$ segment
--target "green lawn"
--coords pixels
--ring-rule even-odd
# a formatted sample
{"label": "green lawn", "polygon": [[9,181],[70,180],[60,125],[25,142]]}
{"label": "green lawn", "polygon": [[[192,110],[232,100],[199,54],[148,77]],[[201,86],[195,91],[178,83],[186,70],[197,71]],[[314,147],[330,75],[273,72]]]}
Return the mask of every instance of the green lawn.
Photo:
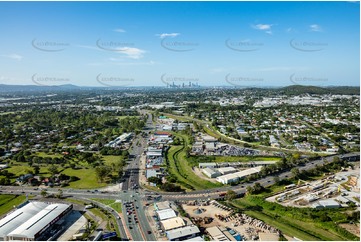
{"label": "green lawn", "polygon": [[[13,181],[19,176],[22,174],[26,174],[30,172],[28,171],[34,171],[34,169],[28,165],[24,163],[20,163],[14,162],[10,167],[6,169],[8,172],[13,173],[15,177],[11,180]],[[40,174],[38,175],[45,176],[50,176],[47,166],[41,166],[40,169]]]}
{"label": "green lawn", "polygon": [[111,165],[113,163],[119,163],[119,162],[122,157],[123,156],[107,155],[106,156],[102,156],[103,161],[104,159],[104,164],[107,165]]}
{"label": "green lawn", "polygon": [[72,203],[81,205],[85,205],[85,202],[78,200],[70,198],[66,198],[65,200]]}
{"label": "green lawn", "polygon": [[[170,174],[174,175],[177,179],[177,180],[180,184],[181,185],[185,184],[189,185],[188,181],[182,176],[178,170],[175,158],[174,159],[176,152],[178,152],[184,147],[180,146],[172,146],[169,150],[167,155],[168,157],[169,163],[169,167],[168,167]],[[191,186],[193,187],[192,184]]]}
{"label": "green lawn", "polygon": [[[104,187],[108,184],[104,183],[98,183],[94,168],[90,168],[86,169],[87,168],[78,169],[74,170],[70,168],[66,168],[60,173],[70,176],[76,176],[81,180],[70,182],[69,187],[70,188],[84,189],[88,189]],[[17,177],[22,174],[26,174],[30,171],[33,171],[33,168],[23,163],[16,163],[10,166],[12,167],[7,168],[8,171],[14,174],[15,177],[10,180],[14,182]],[[48,166],[40,166],[40,175],[46,177],[51,175],[48,170]],[[59,170],[63,167],[59,166]]]}
{"label": "green lawn", "polygon": [[87,189],[98,188],[107,186],[107,184],[105,183],[98,183],[94,168],[85,169],[85,168],[74,170],[70,168],[66,168],[62,173],[69,176],[75,176],[79,178],[80,180],[72,182],[69,184],[69,188],[83,189]]}
{"label": "green lawn", "polygon": [[189,141],[188,136],[177,133],[173,133],[183,141],[183,145],[175,146],[171,147],[168,153],[168,157],[170,168],[169,166],[170,171],[177,179],[181,184],[188,184],[188,186],[192,187],[196,190],[213,188],[223,186],[219,183],[215,183],[205,180],[198,176],[193,172],[192,168],[189,164],[186,157],[185,147],[189,146]]}
{"label": "green lawn", "polygon": [[116,202],[116,200],[112,199],[94,199],[96,198],[92,199],[92,200],[102,203],[111,207],[116,211],[119,213],[123,212],[122,211],[122,207],[120,202]]}
{"label": "green lawn", "polygon": [[64,157],[60,154],[48,154],[44,152],[37,152],[36,154],[37,156],[45,158],[45,157],[56,158],[60,158]]}
{"label": "green lawn", "polygon": [[22,203],[26,200],[26,197],[22,195],[7,195],[3,194],[5,195],[0,195],[0,216],[1,216],[7,213],[13,209],[15,205],[16,206],[17,206]]}

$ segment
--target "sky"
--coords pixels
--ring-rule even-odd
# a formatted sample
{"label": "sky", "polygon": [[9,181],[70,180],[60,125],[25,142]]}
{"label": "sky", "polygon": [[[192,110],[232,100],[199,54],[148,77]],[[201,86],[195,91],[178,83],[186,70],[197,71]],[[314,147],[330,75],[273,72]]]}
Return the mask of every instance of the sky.
{"label": "sky", "polygon": [[193,83],[202,86],[261,86],[266,87],[296,85],[335,86],[359,86],[360,78],[360,6],[358,2],[24,2],[0,2],[0,84],[41,85],[116,86],[152,86],[179,85]]}

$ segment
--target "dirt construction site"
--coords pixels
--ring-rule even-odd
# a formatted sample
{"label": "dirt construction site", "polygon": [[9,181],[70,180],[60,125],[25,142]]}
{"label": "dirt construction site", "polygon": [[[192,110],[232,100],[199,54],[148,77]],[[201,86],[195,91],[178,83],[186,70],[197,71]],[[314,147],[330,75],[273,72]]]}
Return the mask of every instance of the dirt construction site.
{"label": "dirt construction site", "polygon": [[204,229],[216,226],[222,226],[231,229],[239,234],[242,238],[242,240],[258,240],[259,233],[279,233],[278,229],[274,228],[260,220],[250,217],[245,214],[239,213],[234,214],[231,208],[229,208],[221,204],[214,200],[210,201],[194,201],[184,202],[182,205],[183,209],[189,214],[193,223]]}

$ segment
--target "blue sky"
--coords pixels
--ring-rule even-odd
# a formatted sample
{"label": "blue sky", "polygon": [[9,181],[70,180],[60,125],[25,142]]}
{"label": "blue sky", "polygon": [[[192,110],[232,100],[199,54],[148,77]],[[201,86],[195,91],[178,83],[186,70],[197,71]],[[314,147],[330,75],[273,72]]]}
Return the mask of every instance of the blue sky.
{"label": "blue sky", "polygon": [[191,81],[203,86],[283,86],[296,84],[324,86],[335,85],[360,85],[360,48],[359,3],[350,2],[105,2],[0,2],[0,84],[27,84],[50,85],[72,84],[83,86],[163,86],[169,83],[181,84]]}

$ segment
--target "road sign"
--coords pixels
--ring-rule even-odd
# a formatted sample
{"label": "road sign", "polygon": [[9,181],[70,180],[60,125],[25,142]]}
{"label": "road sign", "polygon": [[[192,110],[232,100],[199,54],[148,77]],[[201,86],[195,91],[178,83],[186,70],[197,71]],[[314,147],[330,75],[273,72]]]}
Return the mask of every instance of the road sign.
{"label": "road sign", "polygon": [[117,235],[115,231],[114,232],[110,232],[110,233],[103,234],[102,239],[103,240],[114,237],[118,236]]}

